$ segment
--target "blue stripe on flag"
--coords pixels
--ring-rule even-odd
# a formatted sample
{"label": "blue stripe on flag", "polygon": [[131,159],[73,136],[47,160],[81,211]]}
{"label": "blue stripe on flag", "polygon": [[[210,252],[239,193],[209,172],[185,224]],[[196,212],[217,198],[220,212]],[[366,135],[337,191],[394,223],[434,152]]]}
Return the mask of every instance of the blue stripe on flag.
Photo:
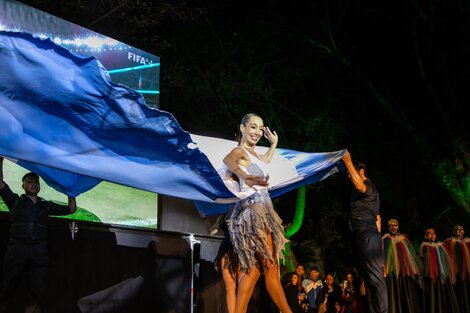
{"label": "blue stripe on flag", "polygon": [[[43,166],[43,173],[50,176],[49,182],[59,186],[67,172],[109,181],[145,190],[188,199],[210,201],[219,198],[230,198],[234,195],[227,189],[205,155],[198,149],[191,148],[192,141],[189,134],[181,129],[175,118],[169,113],[147,107],[141,95],[130,88],[113,83],[102,66],[96,59],[75,54],[47,40],[43,40],[24,33],[0,32],[0,63],[2,67],[0,74],[0,124],[2,128],[0,135],[0,154]],[[66,189],[69,195],[76,195],[86,190],[81,180],[77,180],[77,185]],[[49,167],[65,171],[60,175],[47,169]]]}

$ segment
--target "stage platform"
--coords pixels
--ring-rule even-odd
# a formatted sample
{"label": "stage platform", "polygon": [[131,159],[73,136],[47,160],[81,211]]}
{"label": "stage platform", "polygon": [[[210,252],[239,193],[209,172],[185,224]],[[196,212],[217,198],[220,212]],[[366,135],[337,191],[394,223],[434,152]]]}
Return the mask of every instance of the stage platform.
{"label": "stage platform", "polygon": [[[72,240],[69,220],[50,217],[49,222],[49,269],[44,308],[44,313],[78,313],[131,312],[135,313],[144,312],[186,313],[191,312],[226,312],[225,301],[225,288],[221,278],[214,269],[213,262],[221,241],[222,237],[179,231],[153,230],[85,222],[77,222],[78,231]],[[250,304],[250,312],[268,312],[271,304],[261,280],[256,289]],[[166,224],[167,228],[178,229],[177,220],[189,222],[194,218],[194,226],[203,229],[203,221],[192,208],[187,208],[167,214],[178,214],[171,219],[175,225]],[[0,212],[0,261],[2,261],[8,239],[9,219],[8,213]],[[21,303],[25,298],[24,289],[21,285],[14,300],[15,312],[22,312]],[[202,222],[198,227],[197,218]],[[22,281],[23,286],[28,282]]]}

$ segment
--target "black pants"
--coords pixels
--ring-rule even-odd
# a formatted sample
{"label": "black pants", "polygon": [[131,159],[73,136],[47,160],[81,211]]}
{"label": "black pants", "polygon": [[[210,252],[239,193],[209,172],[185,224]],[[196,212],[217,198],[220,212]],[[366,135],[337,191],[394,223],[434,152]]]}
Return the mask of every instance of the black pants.
{"label": "black pants", "polygon": [[364,231],[355,232],[355,242],[359,264],[359,269],[365,281],[369,312],[372,313],[386,313],[388,308],[388,300],[386,284],[383,272],[383,262],[382,239],[376,228],[372,228]]}
{"label": "black pants", "polygon": [[2,275],[0,283],[0,312],[11,312],[10,307],[11,303],[21,279],[25,276],[26,280],[26,284],[28,301],[27,305],[40,307],[42,296],[44,290],[47,271],[48,261],[47,244],[45,241],[37,243],[27,243],[10,239],[4,258]]}

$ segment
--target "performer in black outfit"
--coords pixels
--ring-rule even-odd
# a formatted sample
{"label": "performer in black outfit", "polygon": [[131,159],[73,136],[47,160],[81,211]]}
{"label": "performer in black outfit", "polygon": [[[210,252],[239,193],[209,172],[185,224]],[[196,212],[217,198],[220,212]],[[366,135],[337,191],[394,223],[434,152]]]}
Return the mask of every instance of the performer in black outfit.
{"label": "performer in black outfit", "polygon": [[45,284],[48,262],[47,239],[47,221],[48,215],[65,215],[74,213],[76,209],[76,199],[68,196],[68,206],[60,205],[50,201],[46,201],[36,195],[40,192],[39,176],[34,173],[28,173],[23,176],[22,183],[25,194],[20,196],[13,192],[3,180],[3,157],[0,156],[0,196],[10,211],[11,222],[9,243],[4,257],[2,278],[0,284],[0,312],[11,312],[10,305],[17,287],[24,274],[27,280],[27,287],[28,301],[25,312],[41,312],[41,299]]}
{"label": "performer in black outfit", "polygon": [[380,233],[380,218],[379,209],[380,203],[378,191],[372,183],[367,177],[366,168],[364,164],[353,164],[350,153],[347,151],[343,158],[345,164],[350,178],[355,188],[351,198],[351,209],[350,224],[355,237],[356,250],[358,254],[359,267],[361,274],[364,278],[366,286],[369,311],[372,313],[386,313],[388,308],[388,302],[386,285],[383,272],[382,239]]}

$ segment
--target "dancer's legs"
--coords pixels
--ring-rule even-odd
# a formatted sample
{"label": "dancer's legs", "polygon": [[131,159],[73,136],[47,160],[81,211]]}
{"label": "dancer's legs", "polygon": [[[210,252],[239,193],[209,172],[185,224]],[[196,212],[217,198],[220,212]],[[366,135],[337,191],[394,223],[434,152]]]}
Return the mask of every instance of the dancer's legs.
{"label": "dancer's legs", "polygon": [[235,313],[236,297],[236,277],[230,271],[230,261],[227,254],[222,257],[221,262],[222,276],[225,284],[226,292],[226,301],[228,313]]}
{"label": "dancer's legs", "polygon": [[245,272],[238,272],[238,284],[236,302],[235,309],[235,313],[245,313],[247,310],[248,304],[253,292],[256,283],[260,275],[260,271],[258,267],[254,266],[255,267],[249,269]]}
{"label": "dancer's legs", "polygon": [[273,235],[269,234],[267,240],[267,242],[272,252],[275,263],[267,259],[263,259],[262,264],[265,278],[265,282],[266,288],[273,301],[282,313],[292,313],[292,312],[287,302],[284,291],[283,291],[280,280],[280,271],[279,264],[277,258],[274,254],[274,246],[272,236]]}

